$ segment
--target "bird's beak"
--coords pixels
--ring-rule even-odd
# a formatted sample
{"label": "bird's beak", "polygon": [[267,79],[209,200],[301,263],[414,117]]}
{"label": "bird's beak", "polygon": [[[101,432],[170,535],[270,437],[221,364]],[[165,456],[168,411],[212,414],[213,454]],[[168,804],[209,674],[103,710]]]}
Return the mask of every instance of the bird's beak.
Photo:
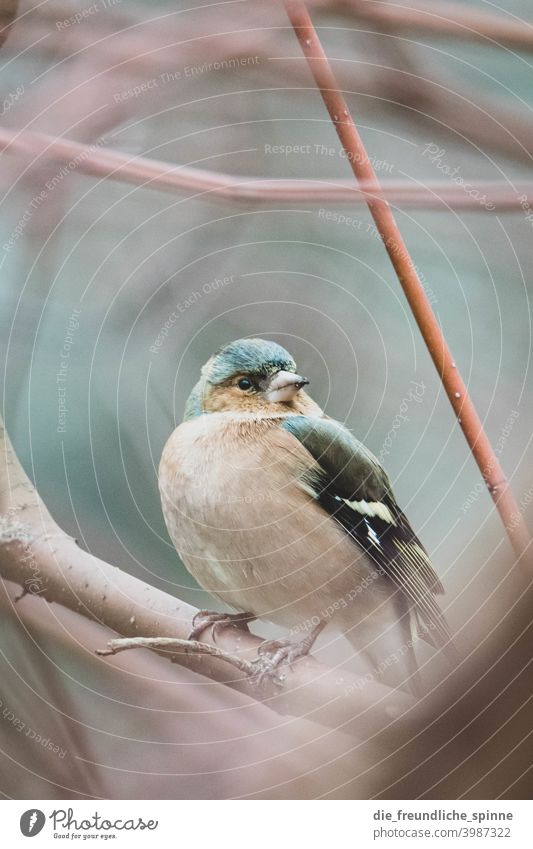
{"label": "bird's beak", "polygon": [[303,386],[309,384],[310,381],[306,378],[288,371],[278,371],[269,379],[264,391],[264,396],[268,402],[282,402],[292,400]]}

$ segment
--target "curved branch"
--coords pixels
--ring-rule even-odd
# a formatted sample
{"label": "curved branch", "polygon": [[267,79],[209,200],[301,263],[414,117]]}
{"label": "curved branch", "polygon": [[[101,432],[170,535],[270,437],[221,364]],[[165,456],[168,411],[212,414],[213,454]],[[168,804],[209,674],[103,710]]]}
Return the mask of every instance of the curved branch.
{"label": "curved branch", "polygon": [[437,37],[450,37],[463,39],[469,41],[480,41],[493,46],[505,46],[512,49],[533,50],[533,26],[528,22],[477,9],[467,8],[467,4],[461,4],[453,2],[423,3],[416,8],[410,8],[404,3],[380,2],[380,0],[339,0],[340,7],[354,14],[359,18],[381,25],[391,26],[400,31],[421,31]]}
{"label": "curved branch", "polygon": [[[59,528],[21,467],[0,419],[0,575],[23,586],[23,591],[62,605],[100,623],[123,637],[134,638],[154,636],[185,640],[192,629],[196,608],[141,581],[79,548],[74,540]],[[214,652],[207,655],[180,651],[171,654],[167,648],[160,650],[163,655],[212,679],[223,682],[266,704],[278,713],[305,716],[330,727],[349,727],[356,720],[357,735],[377,732],[414,706],[413,700],[404,693],[393,691],[373,680],[361,679],[350,673],[325,666],[310,657],[297,661],[292,669],[284,666],[284,686],[282,690],[273,683],[261,692],[248,675],[245,663],[228,678],[226,661]],[[217,648],[247,662],[253,660],[262,641],[256,636],[235,628],[229,628],[217,634]]]}
{"label": "curved branch", "polygon": [[[114,150],[103,149],[97,144],[89,145],[44,134],[0,128],[0,152],[17,152],[47,160],[74,162],[76,171],[95,177],[105,177],[148,188],[173,192],[190,192],[205,196],[210,200],[224,200],[269,203],[297,202],[315,204],[330,202],[364,205],[372,191],[372,183],[355,185],[350,179],[291,179],[233,175],[187,166],[181,166],[141,157],[136,157]],[[404,208],[444,209],[448,207],[476,211],[523,211],[526,205],[533,205],[533,183],[525,180],[513,186],[504,181],[475,181],[476,197],[449,181],[432,181],[424,185],[403,180],[388,180],[384,183],[389,201]]]}
{"label": "curved branch", "polygon": [[253,677],[255,669],[253,663],[238,657],[208,643],[165,637],[139,637],[109,640],[106,649],[97,649],[95,653],[101,656],[110,656],[126,650],[139,648],[162,649],[177,649],[187,653],[212,656],[230,664],[249,677]]}

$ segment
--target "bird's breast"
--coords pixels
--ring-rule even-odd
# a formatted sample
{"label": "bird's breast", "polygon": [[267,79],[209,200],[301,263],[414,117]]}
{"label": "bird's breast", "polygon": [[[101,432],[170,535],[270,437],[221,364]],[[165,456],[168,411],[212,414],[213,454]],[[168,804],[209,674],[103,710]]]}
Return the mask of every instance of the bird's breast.
{"label": "bird's breast", "polygon": [[197,525],[200,537],[204,538],[211,532],[258,530],[266,525],[272,529],[272,523],[285,519],[295,500],[301,503],[310,500],[299,486],[302,467],[308,460],[308,455],[297,443],[288,450],[286,444],[293,439],[282,430],[276,420],[229,419],[227,414],[212,414],[179,426],[167,442],[161,459],[159,479],[165,517],[170,514],[174,524],[189,531],[191,523]]}
{"label": "bird's breast", "polygon": [[237,608],[249,610],[281,623],[294,621],[294,607],[315,612],[326,597],[340,597],[349,590],[359,574],[370,571],[366,558],[341,527],[321,508],[302,482],[302,474],[313,465],[313,460],[303,446],[274,420],[232,420],[225,414],[211,414],[179,426],[167,442],[161,460],[159,481],[164,515],[171,538],[188,569],[203,587]]}

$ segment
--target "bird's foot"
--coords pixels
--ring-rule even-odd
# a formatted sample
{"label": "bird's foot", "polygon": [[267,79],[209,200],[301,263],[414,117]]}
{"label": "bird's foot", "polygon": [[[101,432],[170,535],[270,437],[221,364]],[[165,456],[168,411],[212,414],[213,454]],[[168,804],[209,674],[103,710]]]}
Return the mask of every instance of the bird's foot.
{"label": "bird's foot", "polygon": [[205,629],[210,628],[213,641],[216,642],[216,637],[218,632],[232,626],[237,627],[249,632],[248,624],[257,618],[251,613],[247,612],[233,614],[229,613],[212,612],[205,610],[200,610],[195,615],[192,621],[192,629],[187,639],[192,641],[197,640]]}
{"label": "bird's foot", "polygon": [[271,640],[264,641],[258,648],[258,658],[252,663],[255,669],[254,680],[261,686],[269,680],[277,686],[283,686],[284,677],[279,670],[284,665],[288,665],[292,670],[292,664],[298,659],[308,655],[316,640],[326,623],[321,621],[301,640],[297,641],[289,639]]}

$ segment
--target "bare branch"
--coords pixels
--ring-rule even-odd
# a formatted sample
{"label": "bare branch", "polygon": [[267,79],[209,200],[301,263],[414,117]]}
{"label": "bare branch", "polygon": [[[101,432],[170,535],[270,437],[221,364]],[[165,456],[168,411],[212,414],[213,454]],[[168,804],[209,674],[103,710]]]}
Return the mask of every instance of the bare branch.
{"label": "bare branch", "polygon": [[212,656],[224,661],[235,667],[249,677],[253,677],[255,670],[254,664],[207,643],[173,638],[156,637],[150,638],[139,637],[135,638],[129,638],[109,640],[107,649],[97,649],[96,654],[103,656],[109,656],[127,650],[139,648],[162,649],[176,649],[195,654]]}
{"label": "bare branch", "polygon": [[[105,177],[148,188],[173,192],[192,192],[209,200],[225,200],[268,203],[296,202],[314,204],[332,202],[359,205],[367,203],[368,193],[372,194],[372,185],[362,182],[356,186],[352,180],[302,179],[280,179],[226,174],[188,166],[181,166],[127,154],[41,133],[22,132],[0,127],[0,151],[7,152],[14,151],[45,160],[64,161],[75,161],[78,172],[97,177]],[[423,185],[405,180],[390,180],[385,183],[387,197],[391,202],[404,208],[444,209],[448,207],[479,212],[489,208],[493,211],[522,211],[521,203],[533,205],[533,183],[528,181],[510,185],[504,181],[476,181],[475,185],[479,195],[475,198],[449,181],[433,181]],[[480,202],[480,195],[486,196],[486,202]]]}
{"label": "bare branch", "polygon": [[[62,531],[53,520],[30,480],[26,476],[2,426],[0,435],[0,575],[20,585],[31,594],[62,605],[100,623],[123,637],[132,638],[163,637],[185,641],[192,628],[196,609],[182,601],[146,584],[79,548],[74,540]],[[292,669],[284,666],[284,686],[281,690],[273,682],[260,693],[245,663],[228,678],[227,659],[216,651],[209,654],[178,651],[170,655],[167,644],[161,654],[212,679],[223,682],[257,700],[260,695],[263,702],[279,713],[306,717],[330,727],[356,730],[358,735],[373,733],[386,727],[392,720],[415,707],[413,700],[406,694],[391,690],[373,680],[361,679],[350,673],[325,666],[310,657],[299,659]],[[216,649],[250,663],[256,658],[261,639],[240,629],[230,627],[218,633]]]}
{"label": "bare branch", "polygon": [[496,15],[481,9],[468,8],[466,4],[447,2],[420,2],[417,8],[409,8],[405,3],[381,2],[377,0],[339,0],[340,6],[358,17],[380,25],[394,26],[398,31],[421,31],[437,37],[451,36],[469,41],[480,41],[493,46],[504,46],[514,49],[533,50],[533,26],[527,22],[507,17],[502,14]]}
{"label": "bare branch", "polygon": [[[357,63],[356,78],[352,63],[336,63],[337,79],[343,91],[353,94],[377,96],[381,102],[408,108],[412,119],[433,131],[453,131],[459,140],[467,141],[482,151],[492,148],[531,164],[533,127],[525,109],[505,106],[499,97],[482,95],[479,88],[461,82],[456,75],[443,76],[416,54],[416,38],[410,38],[408,32],[421,30],[429,36],[450,36],[484,41],[488,45],[529,49],[533,47],[532,25],[503,15],[492,15],[455,4],[426,4],[423,9],[408,9],[405,4],[383,3],[372,0],[313,0],[311,4],[325,15],[344,13],[349,18],[354,34],[379,40],[380,67]],[[73,27],[66,33],[51,26],[42,3],[37,13],[15,25],[10,41],[11,50],[20,54],[28,50],[57,59],[62,55],[61,74],[65,73],[64,61],[68,62],[69,73],[72,59],[85,56],[99,66],[93,81],[103,80],[107,90],[118,96],[153,77],[155,56],[162,86],[153,92],[155,99],[166,101],[166,76],[176,73],[176,69],[199,68],[215,63],[253,57],[263,64],[263,84],[271,76],[276,88],[306,84],[306,67],[283,49],[284,21],[278,18],[278,9],[259,0],[247,0],[245,14],[242,9],[232,15],[227,6],[210,8],[210,33],[198,35],[195,24],[177,10],[175,23],[165,14],[163,21],[145,21],[131,9],[113,9],[114,28],[110,31],[109,23],[96,16],[90,27]],[[135,101],[140,114],[145,109],[140,98]],[[113,110],[125,105],[114,101]]]}

